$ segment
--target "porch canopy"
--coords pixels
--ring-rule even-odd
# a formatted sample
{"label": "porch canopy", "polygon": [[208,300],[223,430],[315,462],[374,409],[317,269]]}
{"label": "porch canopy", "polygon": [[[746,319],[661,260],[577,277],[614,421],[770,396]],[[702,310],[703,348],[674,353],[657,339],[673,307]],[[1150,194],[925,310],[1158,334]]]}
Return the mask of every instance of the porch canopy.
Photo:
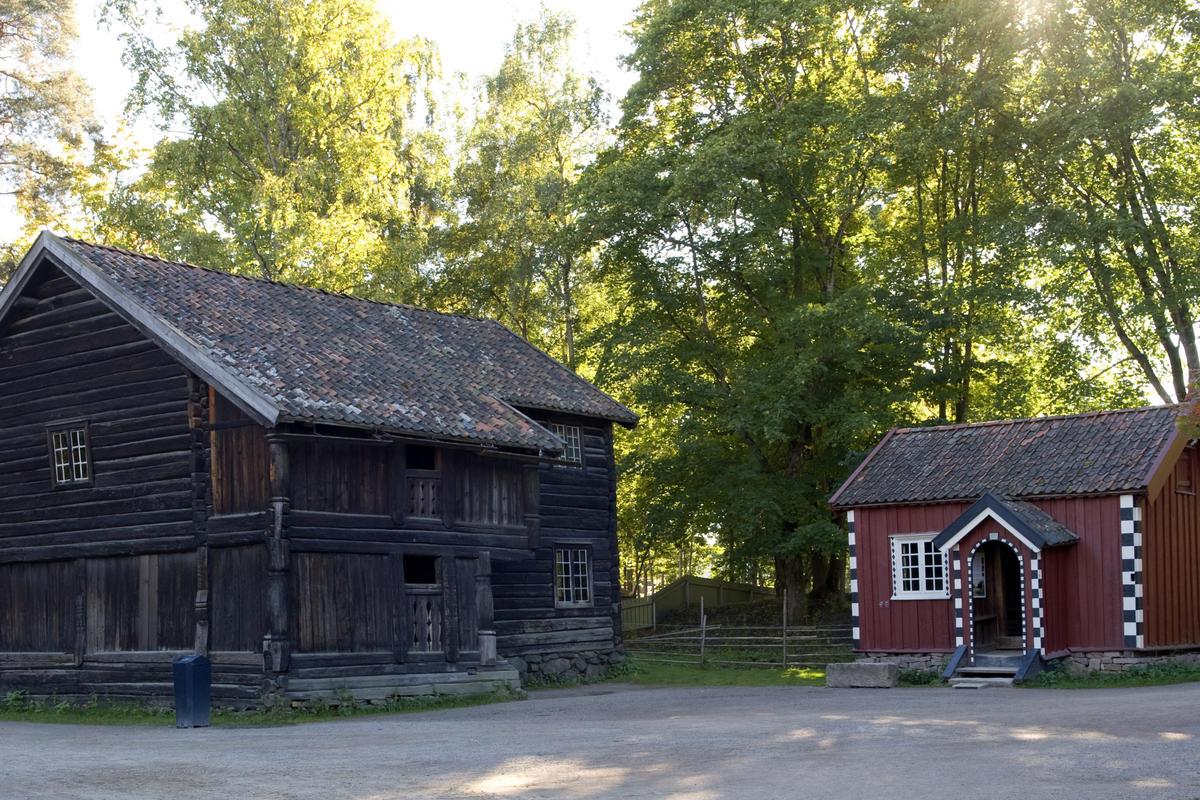
{"label": "porch canopy", "polygon": [[1079,540],[1077,535],[1034,504],[998,493],[988,491],[933,539],[933,546],[945,553],[986,519],[990,518],[1009,532],[1033,552],[1040,552],[1043,548],[1073,544]]}

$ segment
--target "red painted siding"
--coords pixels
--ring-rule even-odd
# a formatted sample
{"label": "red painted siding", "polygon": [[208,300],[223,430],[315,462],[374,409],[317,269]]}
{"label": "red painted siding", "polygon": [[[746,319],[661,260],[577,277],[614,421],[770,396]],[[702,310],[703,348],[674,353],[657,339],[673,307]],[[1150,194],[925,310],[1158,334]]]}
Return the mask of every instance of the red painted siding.
{"label": "red painted siding", "polygon": [[[1050,652],[1065,649],[1123,649],[1119,496],[1036,501],[1042,508],[1079,536],[1081,541],[1069,546],[1045,549],[1042,554],[1043,648]],[[970,506],[962,503],[924,506],[893,506],[855,510],[860,649],[891,652],[952,650],[954,646],[954,621],[953,600],[893,600],[889,537],[897,534],[941,531]],[[979,537],[998,527],[984,522],[961,543],[963,587],[969,586],[965,572],[971,547]],[[1028,552],[1021,547],[1025,565],[1027,635],[1032,636],[1032,600],[1028,572]]]}
{"label": "red painted siding", "polygon": [[889,537],[896,534],[935,532],[941,531],[967,508],[967,503],[923,506],[896,506],[855,510],[855,528],[859,609],[860,649],[878,651],[951,651],[955,648],[953,600],[892,600],[892,575]]}
{"label": "red painted siding", "polygon": [[[964,617],[963,622],[965,640],[974,647],[970,627],[974,623],[969,610],[972,605],[970,594],[970,564],[973,549],[993,532],[998,533],[1005,542],[1012,546],[1020,558],[1022,589],[1024,601],[1023,615],[1024,647],[1032,647],[1033,635],[1033,600],[1031,586],[1030,564],[1033,552],[993,519],[989,518],[979,524],[960,540],[957,546],[960,557],[959,585],[963,594]],[[953,557],[950,564],[953,568]]]}
{"label": "red painted siding", "polygon": [[1200,500],[1196,493],[1200,488],[1200,455],[1193,445],[1184,450],[1160,494],[1148,502],[1144,508],[1143,531],[1144,629],[1146,646],[1200,645]]}
{"label": "red painted siding", "polygon": [[1037,501],[1036,504],[1081,538],[1076,544],[1044,550],[1044,597],[1045,649],[1050,652],[1066,649],[1123,649],[1123,620],[1120,531],[1120,503],[1118,495]]}

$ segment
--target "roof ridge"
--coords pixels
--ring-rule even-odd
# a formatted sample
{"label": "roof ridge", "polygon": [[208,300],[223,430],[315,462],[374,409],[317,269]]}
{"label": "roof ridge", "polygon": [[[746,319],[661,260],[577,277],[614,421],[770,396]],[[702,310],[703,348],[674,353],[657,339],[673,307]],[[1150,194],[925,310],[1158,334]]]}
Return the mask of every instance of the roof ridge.
{"label": "roof ridge", "polygon": [[190,262],[167,259],[159,256],[130,250],[106,244],[100,244],[65,236],[60,238],[68,242],[117,253],[141,260],[158,262],[167,265],[202,271],[208,273],[236,278],[264,285],[271,285],[382,306],[420,312],[476,322],[492,322],[510,331],[503,323],[486,317],[447,311],[410,304],[375,299],[294,283],[238,273],[195,264]]}
{"label": "roof ridge", "polygon": [[1042,422],[1135,413],[1144,413],[1161,409],[1177,409],[1181,404],[1150,405],[1131,408],[1113,409],[1043,416],[1038,416],[1010,419],[989,420],[967,423],[954,423],[942,425],[909,427],[898,428],[894,431],[901,434],[906,433],[951,430],[955,429],[1011,426],[1022,423],[1035,422]]}

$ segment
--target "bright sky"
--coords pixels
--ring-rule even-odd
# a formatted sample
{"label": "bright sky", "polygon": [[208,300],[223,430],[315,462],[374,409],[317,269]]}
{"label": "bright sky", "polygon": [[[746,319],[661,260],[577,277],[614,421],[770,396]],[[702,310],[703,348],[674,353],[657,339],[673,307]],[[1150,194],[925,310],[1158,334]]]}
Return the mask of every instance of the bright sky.
{"label": "bright sky", "polygon": [[[613,97],[620,98],[632,82],[632,76],[619,65],[619,58],[630,50],[624,32],[640,4],[639,0],[435,0],[428,2],[377,0],[378,7],[389,17],[397,37],[422,35],[437,43],[446,76],[462,71],[474,79],[496,70],[517,23],[534,20],[543,5],[552,11],[570,13],[576,20],[581,52],[576,55],[580,68],[599,77]],[[77,69],[92,85],[96,110],[109,126],[116,123],[132,82],[121,62],[121,47],[115,33],[99,27],[96,13],[104,0],[76,0],[79,35],[76,51]],[[144,124],[135,129],[140,138],[152,136],[153,128]],[[164,7],[181,6],[178,0],[165,0]]]}

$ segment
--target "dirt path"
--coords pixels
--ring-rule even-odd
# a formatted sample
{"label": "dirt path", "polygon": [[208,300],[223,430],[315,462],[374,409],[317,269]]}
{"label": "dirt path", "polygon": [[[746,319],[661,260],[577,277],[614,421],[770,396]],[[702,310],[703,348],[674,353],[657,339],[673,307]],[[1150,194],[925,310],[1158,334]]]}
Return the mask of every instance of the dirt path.
{"label": "dirt path", "polygon": [[424,798],[723,798],[1031,798],[1200,798],[1200,684],[1145,689],[1077,691],[907,689],[739,688],[641,689],[608,685],[537,693],[528,701],[408,715],[257,729],[121,728],[0,722],[0,798],[357,798],[365,800]]}

